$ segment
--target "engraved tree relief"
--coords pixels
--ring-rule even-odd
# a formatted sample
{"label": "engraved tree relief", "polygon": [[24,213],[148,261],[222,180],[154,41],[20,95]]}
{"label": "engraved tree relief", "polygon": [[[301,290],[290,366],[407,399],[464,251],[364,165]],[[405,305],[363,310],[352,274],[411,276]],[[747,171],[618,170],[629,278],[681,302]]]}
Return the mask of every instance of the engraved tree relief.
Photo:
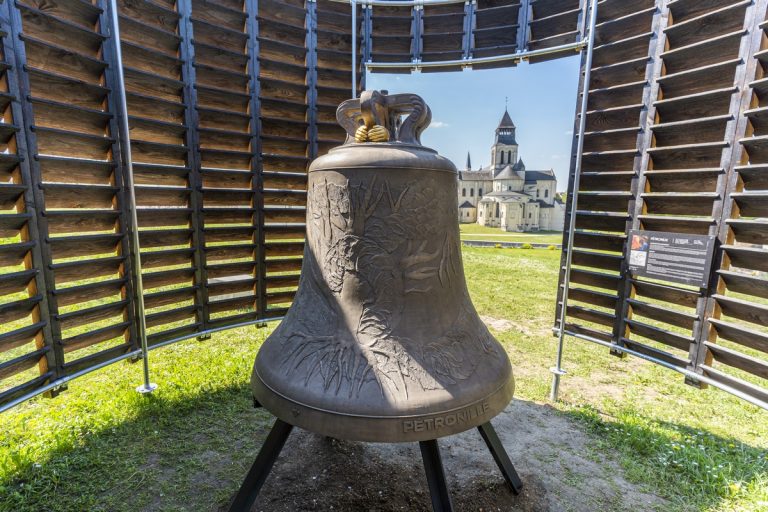
{"label": "engraved tree relief", "polygon": [[314,183],[309,195],[308,214],[313,235],[308,240],[314,263],[310,277],[317,286],[307,287],[312,291],[297,299],[302,309],[308,308],[323,327],[319,330],[317,321],[313,322],[313,330],[296,329],[286,338],[284,364],[290,373],[302,367],[307,382],[319,374],[327,390],[338,394],[343,388],[349,396],[357,395],[366,383],[378,385],[383,395],[396,399],[407,399],[409,386],[433,389],[468,378],[475,371],[480,355],[492,353],[490,335],[483,325],[468,325],[474,317],[470,311],[462,311],[448,328],[431,339],[417,340],[397,333],[403,317],[404,297],[411,294],[440,293],[435,288],[449,288],[460,274],[460,257],[455,233],[438,232],[441,218],[450,218],[428,188],[405,185],[397,189],[375,179],[369,184],[333,183],[325,180]]}

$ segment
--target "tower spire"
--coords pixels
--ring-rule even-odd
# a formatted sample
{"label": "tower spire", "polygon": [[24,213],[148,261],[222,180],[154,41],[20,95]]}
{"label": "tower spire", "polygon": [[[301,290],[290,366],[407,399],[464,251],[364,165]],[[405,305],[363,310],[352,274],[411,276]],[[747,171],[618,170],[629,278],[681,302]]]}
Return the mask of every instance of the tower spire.
{"label": "tower spire", "polygon": [[467,155],[466,168],[467,170],[471,170],[472,168],[471,163],[470,152],[468,151]]}

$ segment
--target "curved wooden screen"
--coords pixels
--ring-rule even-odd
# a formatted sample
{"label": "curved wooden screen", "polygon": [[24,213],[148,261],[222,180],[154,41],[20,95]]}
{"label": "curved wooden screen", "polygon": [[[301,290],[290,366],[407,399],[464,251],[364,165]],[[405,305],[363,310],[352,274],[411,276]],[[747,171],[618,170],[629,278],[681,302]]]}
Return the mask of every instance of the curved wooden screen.
{"label": "curved wooden screen", "polygon": [[[766,0],[601,0],[598,8],[577,213],[566,329],[651,356],[767,402],[768,240],[768,77]],[[344,141],[345,134],[335,121],[336,105],[351,96],[352,68],[351,6],[330,0],[117,0],[138,210],[142,267],[150,346],[234,325],[280,317],[289,306],[297,285],[303,250],[307,168],[312,159]],[[18,0],[0,3],[0,168],[6,177],[0,183],[0,408],[42,390],[56,391],[61,380],[118,359],[138,356],[135,277],[123,154],[127,141],[120,141],[116,42],[112,34],[107,0]],[[496,56],[555,47],[584,38],[585,0],[480,0],[427,7],[356,6],[358,91],[364,62],[404,62],[396,71],[407,72],[420,63]],[[717,235],[719,244],[708,289],[698,289],[631,277],[626,264],[626,232],[640,229]],[[487,67],[514,65],[507,61],[483,64]]]}
{"label": "curved wooden screen", "polygon": [[[345,134],[335,121],[336,105],[351,96],[350,6],[329,1],[277,0],[117,0],[138,214],[149,346],[236,324],[280,317],[289,306],[297,284],[303,250],[307,166],[312,159],[344,141]],[[117,123],[120,117],[115,68],[116,42],[110,32],[109,2],[102,0],[21,0],[1,5],[0,106],[1,166],[7,177],[0,184],[0,321],[0,406],[77,373],[121,357],[139,355],[127,196]]]}
{"label": "curved wooden screen", "polygon": [[[364,10],[365,22],[362,27],[362,43],[368,50],[363,56],[366,62],[371,63],[371,71],[394,72],[409,72],[423,63],[502,56],[530,50],[542,50],[580,41],[584,33],[584,0],[477,0],[443,5],[410,7],[370,6]],[[472,64],[473,69],[481,69],[513,66],[513,60]],[[441,71],[458,70],[465,66],[448,65],[437,68],[425,67],[424,71]],[[376,68],[375,63],[405,63],[402,67]],[[560,55],[541,56],[532,60],[542,60]]]}
{"label": "curved wooden screen", "polygon": [[115,77],[108,60],[114,51],[113,41],[109,39],[103,6],[72,0],[51,3],[40,0],[23,0],[4,5],[3,23],[9,22],[6,49],[13,44],[13,78],[15,93],[11,111],[19,113],[16,122],[25,140],[22,157],[23,176],[28,176],[35,208],[37,236],[33,240],[32,259],[38,250],[43,259],[35,271],[45,280],[37,288],[47,300],[49,326],[36,341],[49,354],[47,368],[52,373],[49,379],[30,381],[40,386],[52,378],[65,376],[125,353],[136,347],[127,209],[121,157],[117,139]]}
{"label": "curved wooden screen", "polygon": [[[766,313],[768,256],[763,247],[768,241],[768,207],[763,112],[767,89],[762,84],[766,68],[766,1],[711,0],[635,1],[608,0],[599,4],[596,36],[578,202],[571,283],[566,329],[625,347],[697,373],[768,403],[768,317]],[[708,289],[676,285],[630,276],[627,265],[626,233],[631,229],[716,235],[719,246]]]}

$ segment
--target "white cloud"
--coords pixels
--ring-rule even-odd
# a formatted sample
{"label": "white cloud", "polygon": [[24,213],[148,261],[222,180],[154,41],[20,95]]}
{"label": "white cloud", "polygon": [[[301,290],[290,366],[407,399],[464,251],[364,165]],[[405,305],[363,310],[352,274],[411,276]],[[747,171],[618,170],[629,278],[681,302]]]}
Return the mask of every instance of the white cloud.
{"label": "white cloud", "polygon": [[448,127],[451,125],[450,124],[440,121],[432,121],[429,126],[432,128],[443,128]]}
{"label": "white cloud", "polygon": [[572,136],[573,134],[573,130],[568,130],[564,132],[566,136],[567,135]]}

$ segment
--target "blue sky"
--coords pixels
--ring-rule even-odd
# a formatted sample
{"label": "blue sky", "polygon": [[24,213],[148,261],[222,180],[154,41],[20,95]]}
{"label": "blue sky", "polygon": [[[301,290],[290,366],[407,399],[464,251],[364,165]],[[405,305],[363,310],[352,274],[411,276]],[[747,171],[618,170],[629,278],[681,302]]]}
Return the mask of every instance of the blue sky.
{"label": "blue sky", "polygon": [[422,142],[453,161],[462,170],[465,166],[467,150],[471,152],[473,168],[490,163],[490,148],[493,142],[494,131],[504,112],[506,96],[510,114],[517,128],[517,140],[520,154],[528,169],[554,169],[558,178],[558,191],[566,190],[578,81],[579,57],[575,56],[531,65],[525,63],[513,68],[445,73],[418,73],[407,75],[368,73],[366,88],[371,89],[386,89],[391,93],[408,92],[418,94],[423,97],[432,110],[432,123],[422,136]]}

